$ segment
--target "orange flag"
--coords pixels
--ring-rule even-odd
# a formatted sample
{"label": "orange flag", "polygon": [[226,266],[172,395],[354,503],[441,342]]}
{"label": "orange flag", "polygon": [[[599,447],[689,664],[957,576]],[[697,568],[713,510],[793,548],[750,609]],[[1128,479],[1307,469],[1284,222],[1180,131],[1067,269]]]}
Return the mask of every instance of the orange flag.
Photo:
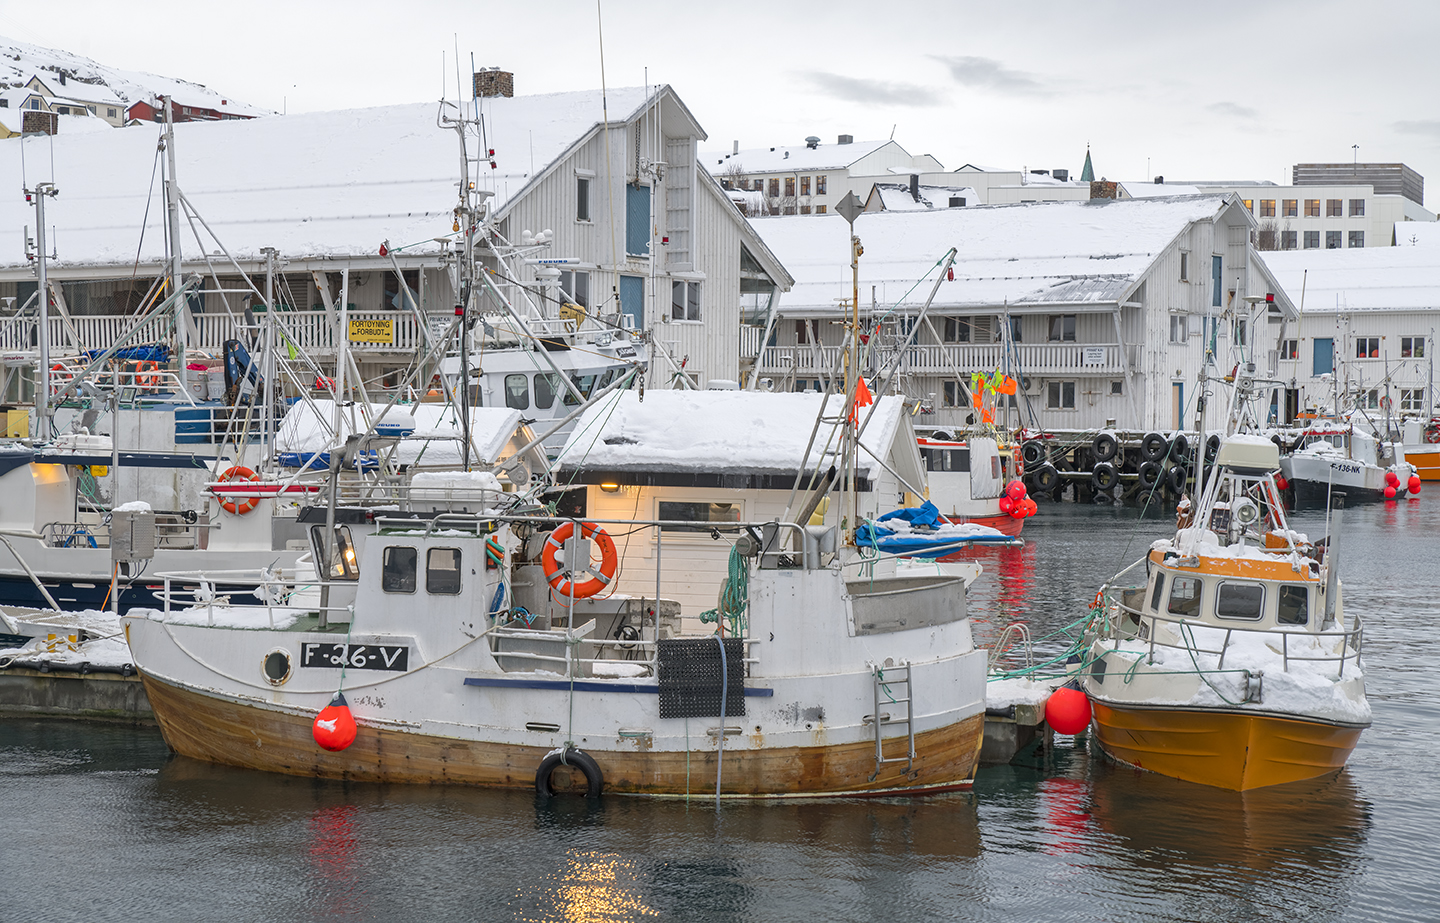
{"label": "orange flag", "polygon": [[854,404],[851,410],[849,418],[850,423],[855,424],[857,421],[857,415],[860,408],[867,406],[873,403],[873,398],[863,377],[859,377],[857,381]]}

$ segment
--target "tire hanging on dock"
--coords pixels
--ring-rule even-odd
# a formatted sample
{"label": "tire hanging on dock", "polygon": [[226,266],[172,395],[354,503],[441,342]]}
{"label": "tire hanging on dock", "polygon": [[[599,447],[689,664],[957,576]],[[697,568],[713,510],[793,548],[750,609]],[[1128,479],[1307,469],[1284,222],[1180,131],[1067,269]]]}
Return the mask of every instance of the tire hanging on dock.
{"label": "tire hanging on dock", "polygon": [[1091,485],[1098,492],[1107,492],[1114,488],[1120,479],[1115,467],[1107,462],[1101,462],[1092,470],[1091,479]]}
{"label": "tire hanging on dock", "polygon": [[1093,441],[1092,448],[1097,462],[1108,462],[1115,458],[1119,448],[1118,443],[1114,436],[1109,433],[1099,433]]}
{"label": "tire hanging on dock", "polygon": [[1037,487],[1042,491],[1051,491],[1060,485],[1061,479],[1058,470],[1050,464],[1045,464],[1036,471],[1034,476]]}
{"label": "tire hanging on dock", "polygon": [[1043,444],[1037,440],[1029,440],[1022,445],[1021,453],[1024,464],[1028,467],[1039,465],[1045,459],[1045,450]]}
{"label": "tire hanging on dock", "polygon": [[1167,484],[1173,493],[1179,494],[1183,493],[1188,479],[1188,472],[1186,468],[1177,464],[1168,469],[1166,473]]}
{"label": "tire hanging on dock", "polygon": [[1156,461],[1146,461],[1140,465],[1138,473],[1138,483],[1143,490],[1151,491],[1159,484],[1164,472],[1161,467]]}
{"label": "tire hanging on dock", "polygon": [[1163,435],[1157,432],[1151,432],[1144,436],[1140,444],[1139,451],[1141,459],[1146,462],[1157,462],[1165,457],[1170,445]]}
{"label": "tire hanging on dock", "polygon": [[1169,454],[1169,458],[1172,463],[1179,465],[1187,464],[1191,460],[1189,439],[1182,433],[1177,433],[1171,442]]}

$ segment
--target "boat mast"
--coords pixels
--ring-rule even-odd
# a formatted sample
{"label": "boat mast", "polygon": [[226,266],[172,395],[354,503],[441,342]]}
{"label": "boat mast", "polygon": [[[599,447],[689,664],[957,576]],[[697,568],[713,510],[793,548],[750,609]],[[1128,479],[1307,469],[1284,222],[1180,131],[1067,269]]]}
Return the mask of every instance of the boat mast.
{"label": "boat mast", "polygon": [[[164,121],[163,146],[166,152],[167,173],[164,186],[168,218],[168,226],[170,293],[179,292],[182,274],[182,260],[180,242],[180,193],[176,179],[176,158],[174,137],[173,98],[166,95],[163,100]],[[187,353],[187,304],[182,300],[175,305],[176,319],[175,329],[178,381],[182,394],[188,394],[186,379]]]}
{"label": "boat mast", "polygon": [[39,350],[39,385],[35,398],[36,417],[35,438],[47,441],[50,435],[50,410],[49,406],[50,370],[48,260],[45,217],[45,198],[57,196],[58,190],[53,183],[37,183],[34,190],[26,190],[27,197],[33,195],[37,219],[36,243],[38,251],[37,265],[39,308],[38,346]]}

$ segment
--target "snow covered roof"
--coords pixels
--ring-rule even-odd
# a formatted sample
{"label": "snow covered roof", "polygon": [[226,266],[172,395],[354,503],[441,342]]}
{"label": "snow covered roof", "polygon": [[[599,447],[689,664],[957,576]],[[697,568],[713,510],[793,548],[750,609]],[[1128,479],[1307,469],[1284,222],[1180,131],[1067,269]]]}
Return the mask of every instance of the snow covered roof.
{"label": "snow covered roof", "polygon": [[[429,467],[455,466],[462,463],[461,427],[458,413],[453,405],[441,403],[421,403],[412,405],[389,407],[376,430],[381,434],[414,430],[397,446],[396,457],[399,463]],[[346,436],[367,430],[360,402],[346,403],[342,408],[341,436],[333,436],[334,402],[328,399],[318,399],[310,403],[301,401],[291,406],[279,426],[276,438],[277,450],[282,453],[326,452],[343,444]],[[492,463],[502,458],[522,427],[521,413],[508,408],[471,407],[471,433],[472,443],[481,460]],[[373,416],[385,412],[386,404],[371,403],[368,412]]]}
{"label": "snow covered roof", "polygon": [[1406,311],[1440,309],[1440,246],[1399,246],[1330,250],[1321,249],[1261,253],[1263,261],[1294,304],[1300,305],[1303,291],[1305,313],[1345,311]]}
{"label": "snow covered roof", "polygon": [[868,155],[893,142],[888,140],[854,142],[846,144],[821,144],[812,149],[806,145],[782,146],[742,150],[737,154],[723,151],[699,153],[698,160],[713,174],[719,176],[731,169],[732,164],[740,171],[746,173],[762,173],[792,171],[843,170]]}
{"label": "snow covered roof", "polygon": [[1202,194],[1202,190],[1195,186],[1141,182],[1121,182],[1122,198],[1126,197],[1136,199],[1186,195],[1197,195]]}
{"label": "snow covered roof", "polygon": [[[459,147],[454,131],[436,126],[437,104],[425,103],[255,119],[182,123],[175,126],[178,185],[237,260],[259,260],[261,247],[276,247],[287,260],[373,254],[384,239],[399,243],[425,242],[410,253],[437,252],[433,237],[451,234],[459,167]],[[151,184],[159,127],[146,125],[98,134],[69,137],[63,129],[53,140],[54,179],[61,194],[47,203],[47,219],[56,229],[57,266],[130,266],[138,255],[142,262],[162,260],[165,214],[158,184]],[[483,169],[476,184],[496,192],[491,204],[500,208],[601,121],[599,90],[485,100],[487,143],[496,150],[497,170]],[[21,229],[34,222],[33,211],[19,195],[0,198],[0,269],[27,269]],[[611,89],[608,98],[612,124],[620,124],[647,104],[644,88]],[[25,140],[28,182],[51,179],[51,141]],[[21,176],[21,143],[0,144],[0,173]],[[182,220],[182,251],[196,252],[195,240]]]}
{"label": "snow covered roof", "polygon": [[[980,203],[979,195],[973,187],[922,185],[918,187],[920,198],[919,202],[911,194],[908,184],[874,184],[873,193],[879,197],[879,206],[888,211],[911,211],[950,207],[949,197],[964,197],[966,206],[972,206]],[[872,204],[867,200],[867,208]]]}
{"label": "snow covered roof", "polygon": [[[642,402],[637,391],[619,391],[594,405],[583,414],[557,459],[562,473],[582,469],[605,472],[746,475],[792,475],[803,467],[814,467],[830,429],[822,425],[807,463],[805,451],[824,396],[810,393],[762,393],[739,391],[647,391]],[[862,445],[884,458],[889,454],[905,412],[902,398],[883,397],[861,438]],[[857,460],[857,470],[862,476],[876,464],[863,451]],[[826,413],[838,413],[843,398],[831,396]]]}
{"label": "snow covered roof", "polygon": [[[1226,207],[1226,197],[1217,195],[1131,200],[1052,202],[861,214],[854,225],[865,251],[860,261],[861,302],[868,302],[872,286],[878,306],[921,305],[931,287],[917,282],[933,272],[950,246],[958,249],[953,281],[941,284],[935,305],[984,308],[1008,304],[1110,304],[1127,296],[1158,255],[1193,221],[1213,219]],[[771,217],[751,220],[754,227],[797,281],[782,301],[780,311],[787,316],[833,313],[851,291],[847,224],[839,215],[814,218]]]}
{"label": "snow covered roof", "polygon": [[1394,226],[1394,235],[1393,239],[1397,247],[1417,246],[1426,247],[1440,247],[1440,222],[1418,221],[1397,221]]}

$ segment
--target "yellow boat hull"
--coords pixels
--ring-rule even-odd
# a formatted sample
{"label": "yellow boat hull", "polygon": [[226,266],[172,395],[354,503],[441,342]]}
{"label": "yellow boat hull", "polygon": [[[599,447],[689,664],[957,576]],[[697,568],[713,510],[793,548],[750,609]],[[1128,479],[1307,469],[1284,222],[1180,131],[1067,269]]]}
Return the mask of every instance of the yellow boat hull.
{"label": "yellow boat hull", "polygon": [[1122,763],[1183,780],[1238,791],[1315,778],[1342,768],[1359,740],[1363,727],[1228,711],[1119,707],[1092,698],[1094,733],[1098,744],[1109,756]]}
{"label": "yellow boat hull", "polygon": [[1440,445],[1427,445],[1423,447],[1407,447],[1405,451],[1405,460],[1416,469],[1416,473],[1424,481],[1431,481],[1440,480]]}

